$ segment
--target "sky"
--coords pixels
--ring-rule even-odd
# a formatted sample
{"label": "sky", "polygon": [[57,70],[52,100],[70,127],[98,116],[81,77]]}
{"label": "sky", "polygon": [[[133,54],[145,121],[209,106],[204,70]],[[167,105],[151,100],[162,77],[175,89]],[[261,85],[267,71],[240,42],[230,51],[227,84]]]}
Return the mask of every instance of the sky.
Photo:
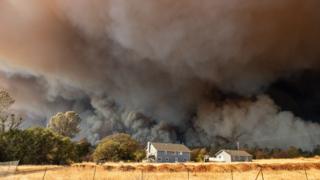
{"label": "sky", "polygon": [[308,149],[320,143],[318,116],[319,102],[320,98],[318,85],[320,64],[320,14],[317,8],[320,4],[317,0],[302,1],[298,0],[258,0],[204,0],[200,2],[191,0],[177,1],[163,0],[159,1],[141,0],[30,0],[26,2],[19,0],[1,0],[0,8],[0,85],[11,93],[16,99],[13,109],[21,114],[25,120],[24,127],[40,125],[45,126],[49,118],[58,112],[73,110],[82,116],[81,131],[78,138],[86,137],[93,143],[105,136],[117,132],[127,132],[140,141],[183,142],[191,146],[216,146],[240,141],[252,146],[287,147],[292,145]]}

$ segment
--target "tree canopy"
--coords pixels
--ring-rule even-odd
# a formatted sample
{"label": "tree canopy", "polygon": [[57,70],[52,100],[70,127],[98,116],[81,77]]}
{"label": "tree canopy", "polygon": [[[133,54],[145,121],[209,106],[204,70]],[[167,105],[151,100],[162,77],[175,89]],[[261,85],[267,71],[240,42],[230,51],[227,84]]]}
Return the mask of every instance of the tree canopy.
{"label": "tree canopy", "polygon": [[16,114],[12,113],[9,112],[9,108],[13,105],[15,101],[13,97],[5,90],[1,89],[0,92],[0,133],[1,133],[18,128],[22,122],[22,118],[17,116]]}
{"label": "tree canopy", "polygon": [[13,130],[0,134],[0,161],[7,161],[20,160],[21,163],[26,164],[66,164],[71,162],[77,159],[76,149],[76,145],[68,137],[64,137],[56,133],[49,129],[45,128],[33,128],[25,130]]}
{"label": "tree canopy", "polygon": [[81,123],[81,119],[77,113],[73,111],[69,111],[64,113],[59,113],[52,117],[49,122],[48,127],[54,131],[64,136],[70,137],[72,138],[80,131],[79,126],[80,121]]}
{"label": "tree canopy", "polygon": [[119,133],[121,134],[113,134],[115,135],[108,136],[101,140],[93,154],[93,157],[95,161],[111,161],[115,162],[120,161],[138,161],[144,158],[143,151],[143,150],[137,141],[130,137],[130,136],[131,135]]}

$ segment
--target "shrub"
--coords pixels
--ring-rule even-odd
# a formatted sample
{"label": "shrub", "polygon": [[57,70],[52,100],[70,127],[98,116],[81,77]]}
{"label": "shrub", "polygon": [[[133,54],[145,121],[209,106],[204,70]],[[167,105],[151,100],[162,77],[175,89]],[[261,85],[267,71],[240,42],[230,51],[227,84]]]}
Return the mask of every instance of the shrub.
{"label": "shrub", "polygon": [[[126,134],[113,134],[115,135],[108,136],[103,139],[98,145],[93,154],[93,157],[95,161],[111,161],[115,162],[120,161],[132,161],[137,160],[138,155],[141,150],[139,143],[135,140],[130,137],[130,135]],[[141,158],[139,154],[139,159]]]}
{"label": "shrub", "polygon": [[204,160],[205,155],[209,154],[208,153],[206,149],[204,148],[196,148],[198,149],[193,149],[191,153],[191,160],[197,162],[203,162]]}
{"label": "shrub", "polygon": [[5,156],[0,157],[2,161],[6,161],[19,160],[23,164],[65,164],[70,163],[76,159],[76,147],[74,143],[68,138],[60,135],[54,132],[49,129],[43,128],[32,128],[25,130],[12,130],[7,132],[0,135],[0,147],[2,147],[2,152]]}

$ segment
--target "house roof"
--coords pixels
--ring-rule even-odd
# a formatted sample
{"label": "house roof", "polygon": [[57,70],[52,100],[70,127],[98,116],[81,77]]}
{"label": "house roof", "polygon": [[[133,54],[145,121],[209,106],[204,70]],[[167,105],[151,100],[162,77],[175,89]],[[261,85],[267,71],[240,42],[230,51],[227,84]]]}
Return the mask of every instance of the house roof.
{"label": "house roof", "polygon": [[156,149],[159,151],[164,151],[181,152],[191,152],[191,150],[189,148],[182,144],[178,144],[162,143],[157,143],[151,142],[151,143],[154,147]]}
{"label": "house roof", "polygon": [[216,155],[221,154],[219,153],[225,152],[231,155],[232,156],[248,156],[252,157],[252,155],[245,151],[239,150],[221,150],[217,153],[216,154]]}

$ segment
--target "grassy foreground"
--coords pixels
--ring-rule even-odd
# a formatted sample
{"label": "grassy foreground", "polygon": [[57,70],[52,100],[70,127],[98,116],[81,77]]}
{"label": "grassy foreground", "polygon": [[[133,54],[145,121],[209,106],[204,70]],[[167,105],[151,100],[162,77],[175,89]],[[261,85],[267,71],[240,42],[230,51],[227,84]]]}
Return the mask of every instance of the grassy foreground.
{"label": "grassy foreground", "polygon": [[223,180],[232,179],[232,175],[234,180],[255,180],[261,168],[263,172],[259,174],[258,179],[262,179],[262,173],[263,175],[264,179],[295,180],[301,180],[305,179],[314,180],[320,180],[320,158],[300,158],[298,159],[291,159],[285,160],[281,159],[271,160],[259,160],[252,163],[233,163],[229,164],[215,163],[197,163],[175,164],[154,164],[132,163],[107,163],[103,165],[96,166],[90,163],[76,164],[67,167],[59,166],[19,166],[15,174],[0,176],[0,179],[10,179],[14,180],[18,179],[25,180],[42,179],[51,180],[60,179],[58,180],[70,179],[89,180],[93,179],[110,180],[159,180],[163,179],[168,180],[184,180],[188,179],[195,180],[208,180],[214,179]]}

